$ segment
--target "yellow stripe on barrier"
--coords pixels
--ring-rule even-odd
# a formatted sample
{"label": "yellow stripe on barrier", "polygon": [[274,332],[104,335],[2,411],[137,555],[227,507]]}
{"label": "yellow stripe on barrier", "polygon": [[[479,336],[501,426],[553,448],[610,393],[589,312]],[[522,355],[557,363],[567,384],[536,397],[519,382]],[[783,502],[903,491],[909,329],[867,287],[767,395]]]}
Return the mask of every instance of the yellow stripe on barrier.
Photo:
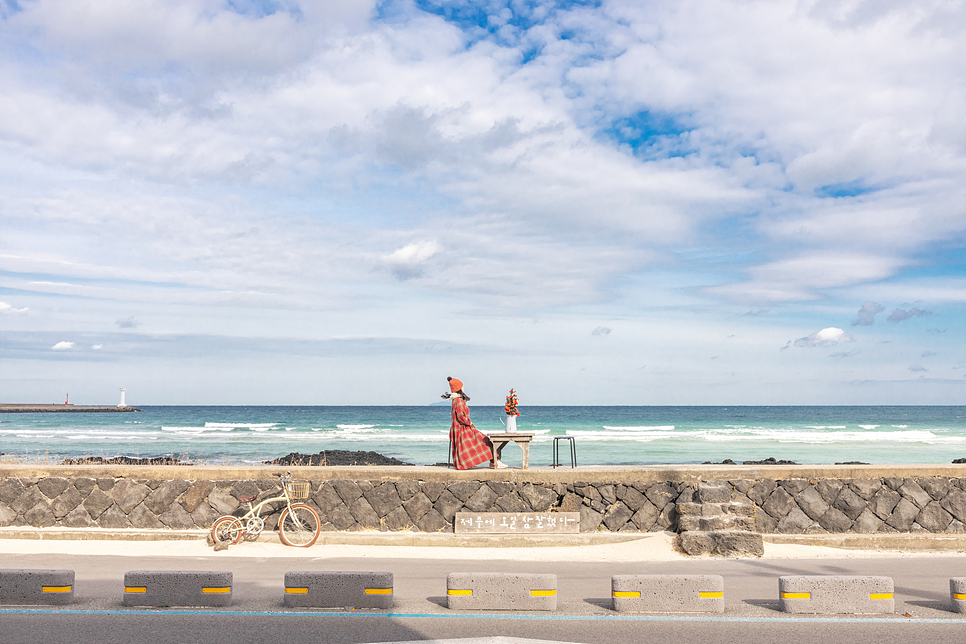
{"label": "yellow stripe on barrier", "polygon": [[472,595],[472,590],[452,589],[447,591],[447,595],[462,596],[468,596]]}
{"label": "yellow stripe on barrier", "polygon": [[555,590],[531,590],[530,593],[531,596],[555,596],[557,591]]}
{"label": "yellow stripe on barrier", "polygon": [[723,591],[707,591],[703,592],[699,591],[699,598],[723,598]]}
{"label": "yellow stripe on barrier", "polygon": [[613,591],[612,594],[613,597],[624,598],[639,598],[641,595],[639,591]]}
{"label": "yellow stripe on barrier", "polygon": [[781,599],[810,599],[810,593],[807,592],[803,593],[781,593]]}
{"label": "yellow stripe on barrier", "polygon": [[893,599],[893,593],[870,593],[870,599]]}
{"label": "yellow stripe on barrier", "polygon": [[42,592],[58,593],[69,592],[72,590],[72,586],[42,586]]}
{"label": "yellow stripe on barrier", "polygon": [[966,600],[966,594],[954,593],[953,598],[957,600]]}
{"label": "yellow stripe on barrier", "polygon": [[212,594],[231,593],[231,587],[202,587],[202,594]]}
{"label": "yellow stripe on barrier", "polygon": [[128,593],[146,593],[146,587],[125,587],[125,592]]}
{"label": "yellow stripe on barrier", "polygon": [[285,587],[285,593],[292,594],[308,594],[308,587],[301,588],[297,587]]}
{"label": "yellow stripe on barrier", "polygon": [[364,590],[364,594],[371,595],[387,595],[392,594],[393,591],[392,588],[367,588]]}

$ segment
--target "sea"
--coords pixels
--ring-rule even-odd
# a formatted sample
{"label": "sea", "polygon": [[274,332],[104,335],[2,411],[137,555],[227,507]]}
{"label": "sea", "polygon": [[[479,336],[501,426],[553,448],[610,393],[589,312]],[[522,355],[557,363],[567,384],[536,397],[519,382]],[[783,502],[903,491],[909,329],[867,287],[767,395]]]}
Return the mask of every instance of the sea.
{"label": "sea", "polygon": [[[579,465],[699,464],[709,462],[779,459],[804,464],[855,462],[875,464],[947,464],[966,455],[966,407],[958,406],[673,406],[530,406],[521,408],[517,431],[532,432],[530,465],[549,465],[552,460],[553,437],[573,436]],[[309,455],[325,450],[372,451],[420,466],[447,462],[449,405],[421,406],[148,406],[136,413],[44,413],[0,414],[0,460],[11,462],[49,462],[66,457],[170,456],[200,464],[256,464],[295,452]],[[505,431],[503,407],[470,406],[471,417],[477,428],[486,433]],[[504,449],[504,463],[519,466],[522,452],[511,444]],[[562,458],[569,466],[569,448],[562,442]]]}

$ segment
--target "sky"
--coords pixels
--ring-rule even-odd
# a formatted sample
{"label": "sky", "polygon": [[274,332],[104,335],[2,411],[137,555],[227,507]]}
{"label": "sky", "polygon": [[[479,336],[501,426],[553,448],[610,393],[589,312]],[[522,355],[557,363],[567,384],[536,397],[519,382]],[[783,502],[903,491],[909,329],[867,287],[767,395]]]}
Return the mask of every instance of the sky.
{"label": "sky", "polygon": [[501,404],[511,386],[525,405],[792,405],[963,404],[966,383],[966,3],[953,1],[827,0],[573,1],[317,0],[0,0],[0,402],[115,404],[124,386],[128,404],[424,405],[439,400],[448,376],[459,377],[475,404]]}

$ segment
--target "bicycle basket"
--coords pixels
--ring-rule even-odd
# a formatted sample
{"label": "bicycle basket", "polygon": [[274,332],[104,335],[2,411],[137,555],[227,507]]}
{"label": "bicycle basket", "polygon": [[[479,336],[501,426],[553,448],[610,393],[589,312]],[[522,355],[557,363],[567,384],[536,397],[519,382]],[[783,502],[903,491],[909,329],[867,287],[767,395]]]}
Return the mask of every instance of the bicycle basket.
{"label": "bicycle basket", "polygon": [[290,481],[285,484],[286,491],[291,499],[305,499],[308,497],[310,489],[310,482],[306,481]]}

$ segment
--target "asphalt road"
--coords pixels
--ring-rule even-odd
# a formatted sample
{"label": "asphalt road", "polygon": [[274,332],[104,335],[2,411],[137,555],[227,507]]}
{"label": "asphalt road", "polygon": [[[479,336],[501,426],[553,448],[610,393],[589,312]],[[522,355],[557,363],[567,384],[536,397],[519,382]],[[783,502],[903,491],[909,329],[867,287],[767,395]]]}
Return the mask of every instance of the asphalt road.
{"label": "asphalt road", "polygon": [[[758,643],[804,644],[847,642],[851,644],[928,643],[966,640],[966,616],[949,611],[949,577],[966,576],[966,557],[884,557],[871,559],[701,560],[607,564],[571,562],[539,563],[361,558],[325,559],[310,557],[232,557],[228,552],[202,557],[154,557],[0,554],[0,568],[66,568],[76,570],[75,604],[61,608],[0,607],[0,644],[132,644],[226,642],[360,643],[503,636],[585,644],[664,641],[753,644]],[[788,574],[887,575],[895,581],[896,615],[796,618],[778,611],[778,576]],[[725,613],[721,615],[631,615],[614,613],[610,607],[610,575],[633,574],[721,574],[725,580]],[[558,575],[558,609],[552,613],[497,614],[484,612],[455,614],[445,607],[445,578],[449,572],[485,571],[550,572]],[[283,573],[292,570],[362,570],[394,572],[394,608],[390,611],[289,610],[282,606]],[[124,573],[130,570],[231,570],[234,576],[233,605],[226,609],[129,609],[121,606]]]}

